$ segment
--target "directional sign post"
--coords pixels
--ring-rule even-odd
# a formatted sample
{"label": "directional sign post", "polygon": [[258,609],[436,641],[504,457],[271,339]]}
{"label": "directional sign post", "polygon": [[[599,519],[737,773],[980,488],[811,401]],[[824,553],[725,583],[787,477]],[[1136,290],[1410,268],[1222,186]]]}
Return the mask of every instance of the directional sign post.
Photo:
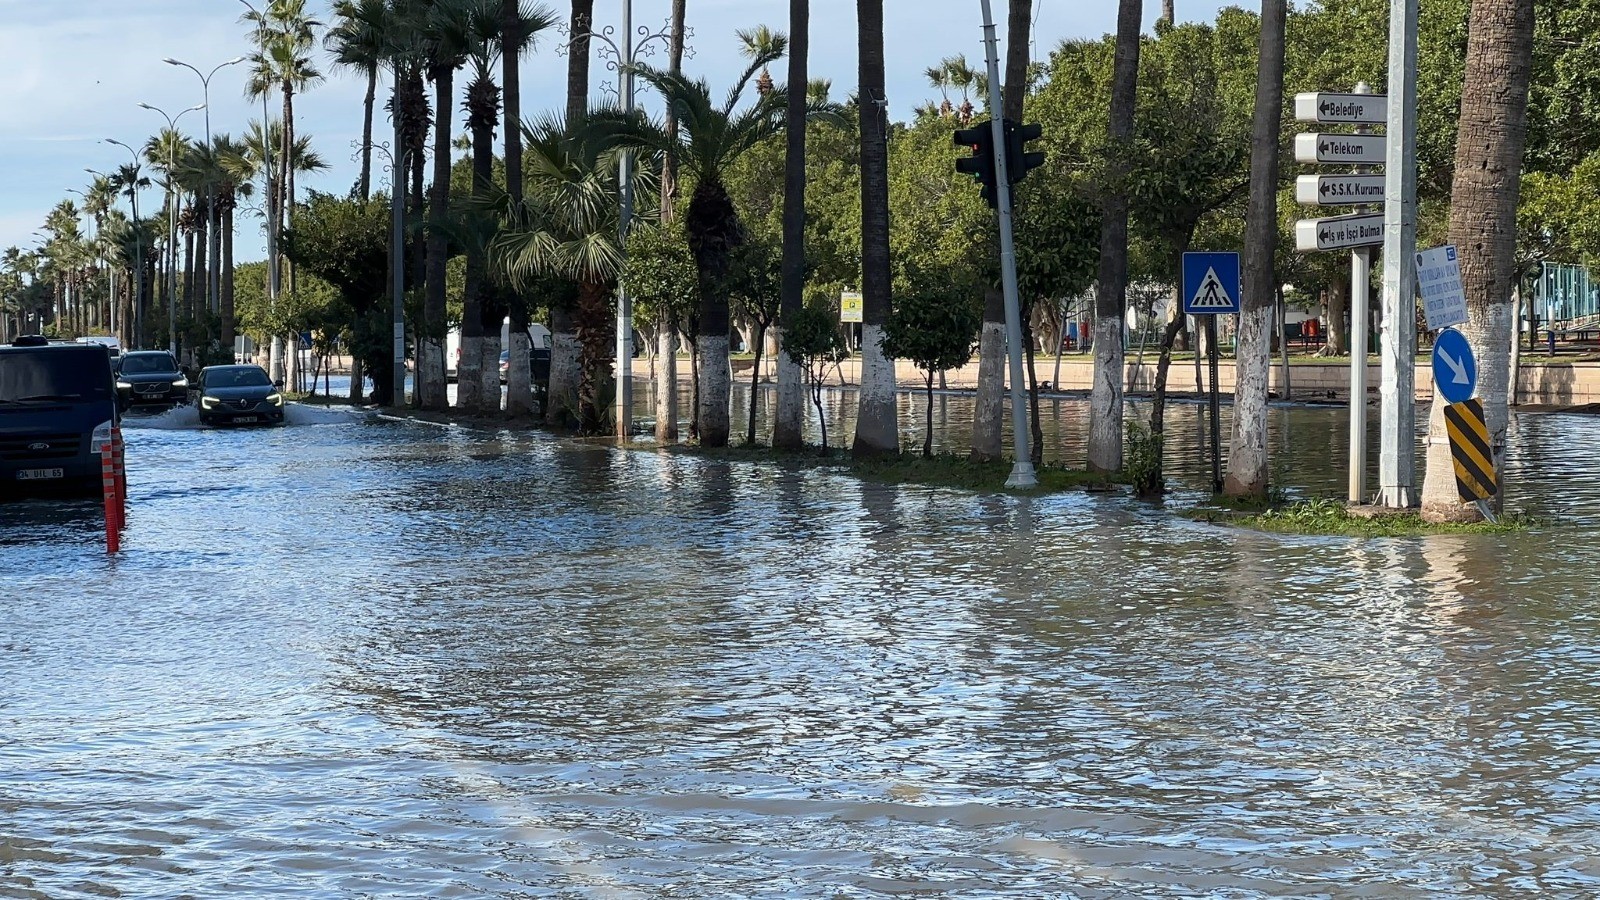
{"label": "directional sign post", "polygon": [[1218,315],[1239,313],[1241,292],[1240,259],[1239,253],[1185,253],[1183,259],[1182,285],[1183,313],[1203,317],[1206,326],[1210,355],[1209,423],[1214,493],[1221,493],[1219,363],[1218,336],[1216,321]]}
{"label": "directional sign post", "polygon": [[1427,327],[1432,331],[1467,322],[1466,301],[1456,247],[1446,246],[1416,253],[1418,288],[1423,300]]}
{"label": "directional sign post", "polygon": [[1360,93],[1351,94],[1335,93],[1300,93],[1295,96],[1296,120],[1303,122],[1379,125],[1387,123],[1388,105],[1386,96]]}
{"label": "directional sign post", "polygon": [[1447,328],[1439,333],[1433,347],[1432,364],[1436,390],[1449,404],[1461,403],[1471,398],[1475,392],[1477,373],[1475,360],[1469,342],[1458,330]]}
{"label": "directional sign post", "polygon": [[1385,179],[1383,175],[1356,174],[1352,175],[1300,175],[1296,182],[1296,199],[1299,204],[1323,206],[1343,206],[1382,203],[1384,198]]}
{"label": "directional sign post", "polygon": [[1379,135],[1365,135],[1318,133],[1303,133],[1297,135],[1295,141],[1295,157],[1297,162],[1311,164],[1356,165],[1380,165],[1384,163],[1386,148],[1386,137]]}
{"label": "directional sign post", "polygon": [[1344,216],[1299,220],[1296,224],[1296,249],[1303,252],[1340,250],[1377,245],[1383,242],[1385,228],[1383,215],[1358,213]]}

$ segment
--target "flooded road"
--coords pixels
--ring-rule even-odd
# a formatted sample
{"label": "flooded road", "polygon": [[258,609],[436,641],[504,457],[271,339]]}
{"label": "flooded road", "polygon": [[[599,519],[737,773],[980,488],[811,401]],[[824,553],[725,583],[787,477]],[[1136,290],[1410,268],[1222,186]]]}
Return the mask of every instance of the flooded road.
{"label": "flooded road", "polygon": [[[93,505],[0,507],[0,897],[1276,897],[1588,897],[1600,892],[1600,709],[1594,574],[1600,553],[1582,529],[1509,536],[1376,540],[1285,538],[1212,529],[1118,497],[1067,495],[1030,499],[864,484],[839,473],[621,451],[536,434],[475,432],[383,420],[360,413],[295,406],[285,429],[195,430],[180,412],[128,423],[132,510],[124,554],[106,561]],[[1600,420],[1524,415],[1511,463],[1517,503],[1592,523]],[[1342,490],[1342,413],[1294,406],[1273,411],[1285,485],[1302,494]],[[1206,466],[1190,457],[1198,407],[1177,410],[1171,464],[1193,490]],[[1052,404],[1052,451],[1072,460],[1083,404]],[[907,400],[908,442],[922,408]]]}

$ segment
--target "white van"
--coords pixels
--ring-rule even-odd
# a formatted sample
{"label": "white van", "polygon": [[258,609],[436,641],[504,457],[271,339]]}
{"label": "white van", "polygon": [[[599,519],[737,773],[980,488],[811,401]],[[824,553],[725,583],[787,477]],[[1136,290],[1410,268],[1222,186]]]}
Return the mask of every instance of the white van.
{"label": "white van", "polygon": [[[455,380],[457,371],[461,348],[461,332],[459,328],[453,328],[447,334],[445,348],[446,357],[445,361],[447,380]],[[542,350],[547,355],[553,345],[551,334],[543,324],[533,322],[527,327],[532,349],[537,357]],[[508,316],[503,320],[500,338],[500,348],[505,352],[509,346],[511,322]]]}
{"label": "white van", "polygon": [[77,344],[93,344],[105,347],[109,355],[114,362],[120,358],[122,351],[119,339],[113,336],[84,336],[76,339]]}

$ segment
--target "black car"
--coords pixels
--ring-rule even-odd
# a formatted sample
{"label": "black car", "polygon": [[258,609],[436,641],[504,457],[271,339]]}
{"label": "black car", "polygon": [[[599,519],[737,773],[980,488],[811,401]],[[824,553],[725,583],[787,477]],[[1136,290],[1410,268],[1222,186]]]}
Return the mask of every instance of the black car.
{"label": "black car", "polygon": [[117,364],[117,393],[119,406],[124,410],[140,406],[154,406],[169,407],[186,403],[188,398],[189,383],[172,354],[165,351],[138,351],[123,354]]}
{"label": "black car", "polygon": [[284,423],[285,397],[261,367],[254,365],[209,366],[200,372],[197,385],[200,422],[205,425],[234,424],[280,424]]}

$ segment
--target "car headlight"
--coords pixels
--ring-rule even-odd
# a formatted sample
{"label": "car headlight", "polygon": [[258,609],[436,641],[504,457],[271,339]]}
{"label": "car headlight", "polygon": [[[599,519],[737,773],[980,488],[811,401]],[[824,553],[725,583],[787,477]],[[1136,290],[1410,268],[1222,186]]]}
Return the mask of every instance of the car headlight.
{"label": "car headlight", "polygon": [[280,407],[284,405],[285,399],[281,393],[274,393],[269,395],[265,399],[273,405]]}
{"label": "car headlight", "polygon": [[207,396],[202,396],[200,403],[202,408],[207,409],[213,409],[218,405],[219,401],[215,398]]}
{"label": "car headlight", "polygon": [[132,390],[132,384],[119,379],[116,383],[116,387],[120,390]]}
{"label": "car headlight", "polygon": [[172,382],[173,388],[188,389],[189,383],[186,377],[180,377]]}

